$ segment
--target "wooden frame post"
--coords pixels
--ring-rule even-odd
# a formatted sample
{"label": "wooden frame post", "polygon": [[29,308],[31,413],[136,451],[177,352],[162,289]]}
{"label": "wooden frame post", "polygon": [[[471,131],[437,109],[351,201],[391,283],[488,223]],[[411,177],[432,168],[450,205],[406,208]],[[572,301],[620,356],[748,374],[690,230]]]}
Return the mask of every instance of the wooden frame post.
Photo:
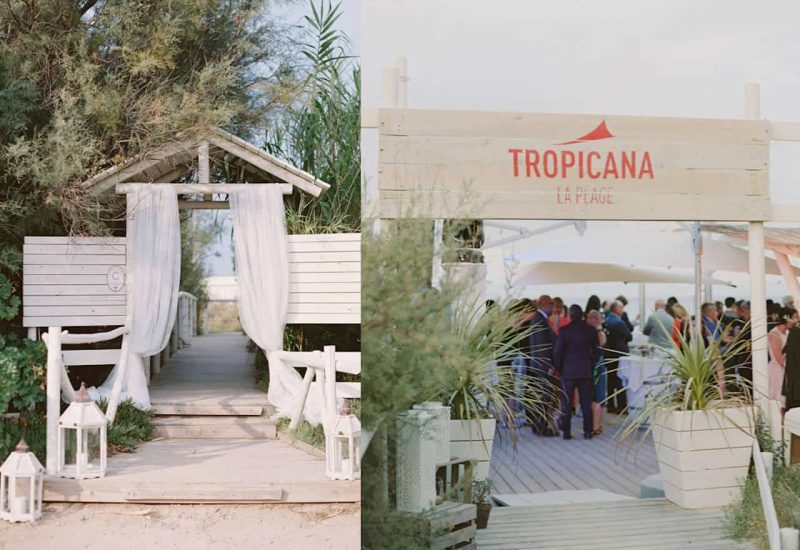
{"label": "wooden frame post", "polygon": [[[777,402],[772,402],[769,395],[768,373],[767,328],[765,265],[765,240],[764,223],[760,221],[751,221],[748,225],[748,247],[751,289],[751,337],[753,388],[754,400],[765,415],[773,437],[779,440],[781,436],[780,408]],[[745,86],[745,104],[746,118],[750,120],[760,120],[760,92],[758,84],[750,83]]]}
{"label": "wooden frame post", "polygon": [[47,333],[42,336],[47,346],[46,400],[46,471],[48,475],[55,475],[58,464],[58,422],[60,415],[61,389],[61,371],[60,367],[61,345],[61,327],[49,327]]}

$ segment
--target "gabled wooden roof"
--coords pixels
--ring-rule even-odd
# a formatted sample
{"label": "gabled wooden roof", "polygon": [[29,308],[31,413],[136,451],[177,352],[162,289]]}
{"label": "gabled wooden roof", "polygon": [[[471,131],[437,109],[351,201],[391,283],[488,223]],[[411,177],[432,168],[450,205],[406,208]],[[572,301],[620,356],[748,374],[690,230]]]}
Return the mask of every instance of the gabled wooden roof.
{"label": "gabled wooden roof", "polygon": [[250,172],[255,172],[263,177],[258,181],[269,182],[278,181],[288,183],[314,196],[318,196],[328,189],[330,185],[224,130],[216,128],[205,135],[195,139],[177,141],[102,171],[85,181],[80,185],[106,190],[119,183],[168,183],[176,181],[190,170],[198,154],[198,149],[203,140],[209,143],[209,156],[213,159],[221,159],[229,154],[241,161]]}

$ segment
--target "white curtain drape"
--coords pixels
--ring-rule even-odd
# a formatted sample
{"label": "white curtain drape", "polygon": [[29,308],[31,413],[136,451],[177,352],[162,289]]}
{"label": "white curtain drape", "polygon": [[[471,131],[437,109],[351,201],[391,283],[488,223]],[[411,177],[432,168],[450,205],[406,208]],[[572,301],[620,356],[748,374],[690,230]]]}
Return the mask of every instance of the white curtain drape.
{"label": "white curtain drape", "polygon": [[[236,271],[239,290],[238,302],[240,321],[244,331],[267,355],[283,349],[283,334],[288,307],[289,289],[289,257],[283,195],[278,185],[254,185],[247,188],[247,193],[233,193],[229,198],[234,227]],[[280,409],[280,404],[288,404],[299,390],[302,380],[294,369],[286,369],[269,361],[270,381],[268,392],[269,402]]]}
{"label": "white curtain drape", "polygon": [[[179,291],[181,254],[180,247],[180,227],[177,194],[168,186],[142,184],[132,193],[128,193],[128,202],[131,212],[128,227],[127,244],[128,264],[131,270],[127,277],[128,341],[128,361],[122,387],[121,400],[131,398],[139,409],[150,409],[149,393],[144,370],[143,357],[155,355],[166,347],[176,318]],[[89,393],[96,399],[100,397],[108,398],[119,372],[118,363],[103,384]]]}

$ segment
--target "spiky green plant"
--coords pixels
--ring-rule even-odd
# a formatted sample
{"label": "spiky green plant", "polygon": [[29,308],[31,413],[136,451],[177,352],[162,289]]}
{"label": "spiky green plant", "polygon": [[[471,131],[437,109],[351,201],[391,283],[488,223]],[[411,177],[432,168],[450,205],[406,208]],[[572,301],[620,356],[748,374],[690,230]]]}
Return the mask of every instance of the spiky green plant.
{"label": "spiky green plant", "polygon": [[730,344],[723,348],[718,341],[712,339],[707,343],[695,333],[689,336],[679,333],[679,342],[669,347],[655,347],[664,355],[667,373],[654,382],[660,383],[660,389],[649,394],[642,408],[630,414],[616,435],[619,441],[634,440],[638,437],[642,440],[651,433],[653,425],[650,421],[659,416],[675,411],[720,411],[724,418],[726,409],[749,406],[753,404],[751,383],[736,374],[732,359],[748,351],[750,340],[734,339]]}

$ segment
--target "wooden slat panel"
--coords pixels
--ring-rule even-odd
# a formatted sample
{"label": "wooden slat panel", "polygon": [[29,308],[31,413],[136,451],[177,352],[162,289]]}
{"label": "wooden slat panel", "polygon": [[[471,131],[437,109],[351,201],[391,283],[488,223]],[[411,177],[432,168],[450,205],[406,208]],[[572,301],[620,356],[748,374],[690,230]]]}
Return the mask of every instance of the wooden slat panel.
{"label": "wooden slat panel", "polygon": [[360,251],[361,244],[360,241],[306,241],[302,242],[289,243],[288,250],[291,252],[313,252]]}
{"label": "wooden slat panel", "polygon": [[125,255],[125,245],[84,244],[25,244],[23,250],[23,254],[54,255],[108,255],[110,254]]}
{"label": "wooden slat panel", "polygon": [[109,255],[105,254],[76,256],[77,255],[53,255],[31,254],[25,254],[24,259],[24,264],[29,265],[79,265],[83,264],[106,265],[125,265],[125,255]]}
{"label": "wooden slat panel", "polygon": [[111,365],[116,364],[119,359],[121,351],[120,349],[104,349],[102,350],[68,350],[62,352],[64,362],[66,366],[82,366]]}
{"label": "wooden slat panel", "polygon": [[352,314],[321,314],[299,313],[291,313],[287,314],[287,324],[360,324],[361,321],[360,312]]}
{"label": "wooden slat panel", "polygon": [[360,293],[361,287],[360,283],[290,283],[290,293]]}
{"label": "wooden slat panel", "polygon": [[[55,264],[35,265],[25,264],[23,268],[23,275],[27,276],[38,275],[106,275],[113,265],[99,264],[69,264],[63,265]],[[125,268],[124,261],[125,256],[120,256],[123,263],[118,265],[124,272]]]}
{"label": "wooden slat panel", "polygon": [[[513,168],[513,157],[509,150],[514,148],[546,150],[551,149],[574,152],[597,150],[601,152],[603,162],[607,151],[619,152],[645,149],[649,152],[654,164],[654,172],[659,173],[666,169],[675,174],[690,169],[720,172],[727,170],[764,170],[769,163],[769,148],[767,144],[721,144],[713,143],[695,144],[683,142],[658,143],[657,147],[621,139],[569,146],[555,146],[551,140],[539,140],[512,138],[492,138],[489,142],[484,138],[427,137],[409,136],[386,136],[381,139],[379,158],[380,164],[427,165],[443,165],[453,167],[466,167],[473,171],[482,166],[497,166],[503,169],[497,172],[500,177],[507,177]],[[520,170],[524,172],[524,154],[520,153],[518,158]],[[603,170],[604,163],[599,160],[592,163],[595,169]],[[568,172],[579,172],[576,163]],[[637,154],[636,158],[641,162],[642,154]],[[541,160],[537,166],[542,170],[543,165]]]}
{"label": "wooden slat panel", "polygon": [[290,262],[353,262],[360,261],[360,249],[359,251],[343,252],[311,252],[291,253],[289,254]]}
{"label": "wooden slat panel", "polygon": [[23,306],[56,306],[79,305],[83,306],[98,305],[107,305],[120,304],[124,306],[127,297],[123,294],[116,294],[114,295],[93,295],[71,296],[25,296]]}
{"label": "wooden slat panel", "polygon": [[563,134],[559,142],[574,139],[596,127],[603,119],[613,134],[644,141],[690,141],[704,143],[766,143],[769,138],[767,122],[748,120],[622,116],[599,114],[566,114],[408,109],[379,109],[380,134],[387,135],[448,136],[467,137],[512,137],[536,139],[550,139]]}
{"label": "wooden slat panel", "polygon": [[103,285],[107,284],[108,280],[107,274],[97,275],[99,274],[83,274],[81,275],[28,275],[24,280],[25,284],[38,285]]}
{"label": "wooden slat panel", "polygon": [[349,272],[360,272],[361,269],[360,262],[302,262],[304,263],[294,262],[290,264],[290,273],[326,273]]}
{"label": "wooden slat panel", "polygon": [[125,286],[117,292],[112,292],[106,284],[101,285],[23,285],[23,296],[59,296],[102,295],[104,294],[125,296]]}
{"label": "wooden slat panel", "polygon": [[330,233],[328,234],[315,234],[293,235],[288,235],[288,240],[290,244],[302,242],[333,241],[361,241],[361,233]]}
{"label": "wooden slat panel", "polygon": [[23,326],[28,327],[38,327],[59,326],[63,327],[82,326],[120,326],[125,324],[125,315],[122,316],[101,316],[79,317],[59,317],[55,316],[41,317],[23,317]]}
{"label": "wooden slat panel", "polygon": [[68,244],[113,245],[124,245],[126,241],[125,237],[72,237],[40,236],[26,236],[24,239],[24,244],[59,244],[63,245]]}
{"label": "wooden slat panel", "polygon": [[37,317],[50,315],[55,316],[103,316],[116,315],[125,316],[126,307],[123,303],[122,305],[70,305],[54,306],[50,305],[46,306],[25,306],[23,312],[24,316]]}
{"label": "wooden slat panel", "polygon": [[339,282],[343,283],[348,282],[361,282],[361,275],[360,271],[356,272],[335,272],[331,273],[319,272],[295,273],[291,274],[291,281],[297,283]]}
{"label": "wooden slat panel", "polygon": [[356,304],[360,303],[361,293],[290,293],[289,298],[289,303],[294,303],[298,304],[305,303],[343,303]]}
{"label": "wooden slat panel", "polygon": [[[382,218],[416,217],[449,218],[453,217],[503,219],[618,220],[622,219],[639,220],[688,221],[705,220],[750,221],[767,220],[770,216],[771,205],[768,197],[741,197],[725,195],[717,195],[712,198],[702,199],[696,195],[676,195],[633,193],[615,195],[611,206],[602,204],[574,205],[567,210],[554,202],[552,193],[487,191],[483,192],[465,192],[466,199],[459,200],[457,194],[449,193],[412,194],[383,191],[380,195],[379,214]],[[693,208],[686,209],[690,202]]]}
{"label": "wooden slat panel", "polygon": [[355,314],[360,312],[360,304],[354,303],[289,303],[288,310],[290,313],[301,314],[310,313],[314,314],[318,313],[335,314]]}

